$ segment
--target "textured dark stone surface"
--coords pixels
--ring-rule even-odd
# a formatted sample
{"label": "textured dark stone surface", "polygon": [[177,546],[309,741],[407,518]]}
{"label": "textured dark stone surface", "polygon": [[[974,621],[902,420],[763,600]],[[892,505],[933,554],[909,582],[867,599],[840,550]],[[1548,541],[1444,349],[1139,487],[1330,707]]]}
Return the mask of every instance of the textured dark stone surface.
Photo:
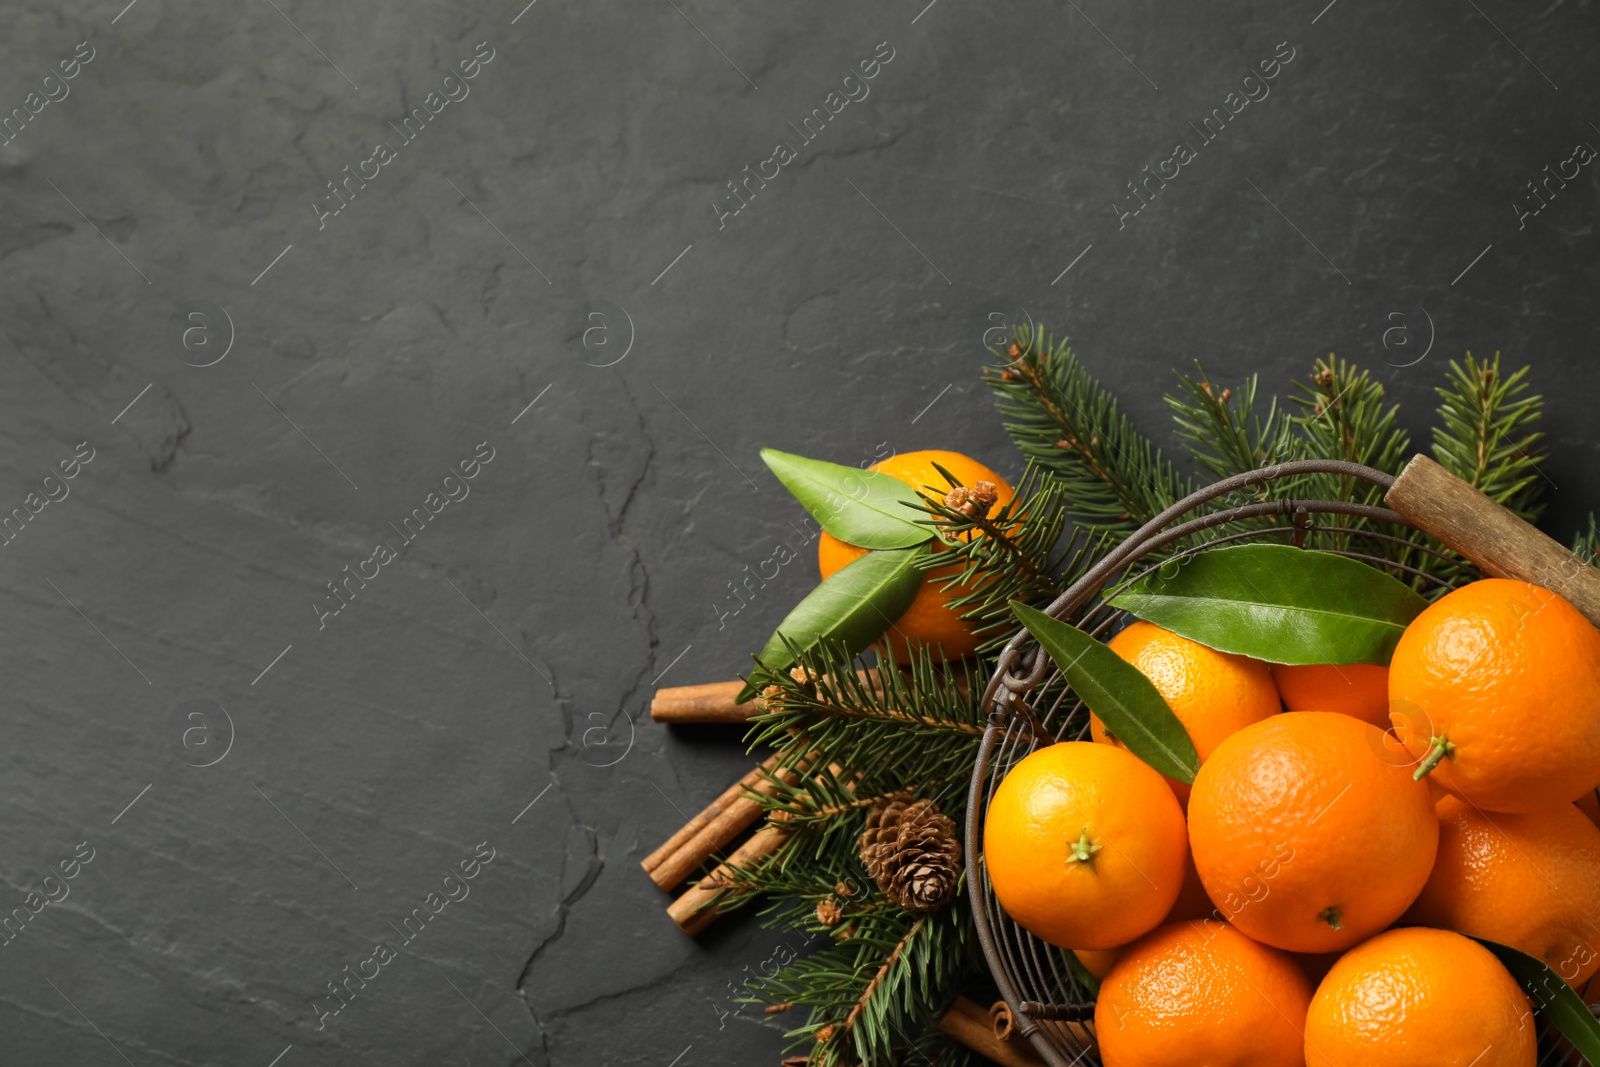
{"label": "textured dark stone surface", "polygon": [[[5,406],[0,508],[17,507],[84,440],[95,457],[3,550],[0,866],[11,908],[86,841],[94,857],[0,952],[0,1044],[5,1064],[257,1065],[776,1063],[782,1039],[725,998],[778,940],[745,918],[692,943],[678,934],[636,861],[749,764],[734,736],[658,729],[642,713],[653,685],[730,678],[815,576],[808,562],[789,567],[740,613],[718,620],[731,582],[768,555],[800,513],[758,463],[762,444],[853,462],[890,448],[948,446],[1018,469],[977,376],[984,329],[1023,312],[1066,332],[1142,423],[1162,429],[1167,369],[1200,357],[1219,381],[1257,370],[1273,392],[1329,350],[1375,366],[1420,429],[1446,359],[1468,348],[1536,362],[1560,490],[1549,525],[1564,536],[1596,500],[1593,343],[1597,166],[1590,164],[1519,230],[1522,184],[1599,138],[1595,4],[1419,3],[1027,4],[735,5],[710,2],[352,3],[23,2],[3,7],[0,106],[30,120],[0,152],[0,390]],[[483,841],[496,858],[324,1029],[312,1005]],[[483,441],[494,458],[339,614],[318,622],[325,584],[355,567]],[[482,41],[494,56],[409,145],[392,128]],[[1210,143],[1192,129],[1283,42],[1294,58]],[[807,145],[791,130],[882,43],[888,65]],[[321,230],[313,203],[382,139],[396,156]],[[1148,207],[1120,222],[1114,203],[1183,140],[1198,154]],[[726,184],[783,141],[798,155],[735,216]],[[94,57],[34,116],[46,75],[86,40]]]}

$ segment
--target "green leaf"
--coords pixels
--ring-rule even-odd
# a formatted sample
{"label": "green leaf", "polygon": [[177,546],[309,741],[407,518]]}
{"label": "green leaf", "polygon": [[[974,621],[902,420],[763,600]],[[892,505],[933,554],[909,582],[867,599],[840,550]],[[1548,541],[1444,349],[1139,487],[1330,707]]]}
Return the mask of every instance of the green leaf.
{"label": "green leaf", "polygon": [[1532,1000],[1535,1011],[1556,1027],[1559,1031],[1582,1055],[1589,1064],[1600,1064],[1600,1022],[1579,996],[1557,972],[1537,958],[1510,947],[1481,938],[1473,939],[1495,954]]}
{"label": "green leaf", "polygon": [[870,549],[904,548],[927,542],[934,536],[931,528],[913,521],[923,515],[917,494],[906,484],[886,474],[793,455],[768,448],[761,451],[762,458],[775,475],[827,532],[850,545]]}
{"label": "green leaf", "polygon": [[1091,998],[1098,997],[1101,983],[1087,968],[1077,956],[1075,952],[1068,950],[1064,954],[1066,964],[1073,977],[1083,986]]}
{"label": "green leaf", "polygon": [[1214,649],[1283,664],[1368,663],[1386,665],[1404,628],[1427,606],[1426,600],[1400,581],[1362,562],[1331,554],[1272,544],[1255,544],[1212,549],[1167,565],[1112,600],[1111,605]]}
{"label": "green leaf", "polygon": [[1012,611],[1055,662],[1070,686],[1111,732],[1135,755],[1155,769],[1183,783],[1192,784],[1200,761],[1186,730],[1148,678],[1106,646],[1083,631],[1020,602],[1012,602]]}
{"label": "green leaf", "polygon": [[[888,630],[915,598],[925,575],[917,561],[927,550],[920,547],[871,551],[832,574],[803,599],[780,624],[756,659],[770,671],[783,671],[795,663],[795,651],[806,651],[824,641],[836,642],[853,655],[862,651]],[[755,696],[759,674],[752,677],[738,696],[741,702]]]}

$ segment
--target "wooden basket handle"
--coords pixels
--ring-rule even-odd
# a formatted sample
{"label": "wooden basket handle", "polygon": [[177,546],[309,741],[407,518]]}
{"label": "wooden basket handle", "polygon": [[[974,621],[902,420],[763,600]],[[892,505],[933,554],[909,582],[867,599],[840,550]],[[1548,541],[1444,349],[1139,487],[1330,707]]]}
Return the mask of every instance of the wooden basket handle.
{"label": "wooden basket handle", "polygon": [[1566,598],[1595,625],[1600,626],[1600,571],[1523,519],[1420,453],[1412,458],[1386,494],[1385,505],[1477,565],[1488,576],[1515,579],[1539,585]]}

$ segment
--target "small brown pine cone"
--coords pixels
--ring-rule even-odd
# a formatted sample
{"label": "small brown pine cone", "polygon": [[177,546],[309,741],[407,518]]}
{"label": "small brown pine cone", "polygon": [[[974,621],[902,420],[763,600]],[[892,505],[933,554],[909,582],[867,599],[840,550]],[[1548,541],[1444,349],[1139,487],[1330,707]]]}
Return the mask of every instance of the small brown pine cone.
{"label": "small brown pine cone", "polygon": [[832,1024],[825,1024],[817,1030],[814,1035],[817,1042],[824,1043],[831,1039],[835,1032],[835,1026]]}
{"label": "small brown pine cone", "polygon": [[822,925],[830,927],[835,926],[840,922],[843,916],[843,909],[836,899],[830,898],[822,899],[818,904],[816,910],[816,918]]}
{"label": "small brown pine cone", "polygon": [[861,858],[868,872],[894,904],[916,912],[933,912],[953,900],[961,873],[962,852],[955,823],[927,799],[914,800],[902,792],[874,806],[860,839]]}

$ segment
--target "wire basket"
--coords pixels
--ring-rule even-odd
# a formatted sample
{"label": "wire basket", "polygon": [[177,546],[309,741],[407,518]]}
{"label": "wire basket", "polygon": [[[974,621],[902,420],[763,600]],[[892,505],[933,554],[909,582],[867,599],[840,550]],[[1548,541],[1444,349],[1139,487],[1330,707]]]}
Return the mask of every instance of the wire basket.
{"label": "wire basket", "polygon": [[[1349,501],[1273,499],[1273,488],[1290,493],[1312,475],[1335,475],[1385,491],[1394,482],[1392,475],[1344,461],[1315,460],[1286,463],[1221,480],[1173,505],[1125,539],[1048,607],[1049,615],[1073,623],[1095,638],[1107,641],[1132,618],[1107,603],[1128,586],[1165,565],[1218,545],[1256,541],[1285,542],[1307,550],[1325,551],[1367,562],[1414,584],[1425,595],[1437,594],[1479,576],[1457,558],[1390,532],[1411,525],[1396,512],[1370,504]],[[1025,629],[1005,645],[982,701],[988,715],[971,782],[965,829],[968,883],[978,937],[990,971],[1021,1032],[1051,1067],[1097,1067],[1101,1063],[1087,1022],[1093,1019],[1094,997],[1076,977],[1066,952],[1031,935],[1002,911],[988,880],[981,847],[986,810],[999,783],[1012,766],[1041,745],[1089,737],[1088,711]],[[1582,1058],[1546,1042],[1539,1063],[1545,1067],[1582,1067]],[[1384,543],[1411,548],[1404,564],[1372,553]]]}

